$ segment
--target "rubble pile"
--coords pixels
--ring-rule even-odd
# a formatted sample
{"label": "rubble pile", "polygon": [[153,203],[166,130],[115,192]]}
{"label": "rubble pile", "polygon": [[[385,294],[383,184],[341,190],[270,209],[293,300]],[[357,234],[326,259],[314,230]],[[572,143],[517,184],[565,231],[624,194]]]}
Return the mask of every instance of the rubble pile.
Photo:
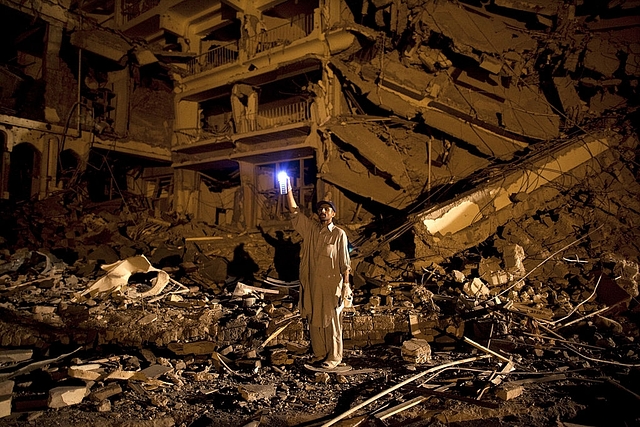
{"label": "rubble pile", "polygon": [[[273,262],[275,250],[267,237],[272,230],[231,230],[165,216],[155,219],[145,207],[126,199],[97,206],[61,195],[22,206],[6,218],[18,232],[4,237],[0,279],[2,408],[7,425],[62,419],[75,424],[116,425],[124,418],[138,426],[153,418],[155,425],[284,425],[354,416],[364,422],[389,419],[398,425],[428,425],[446,420],[490,422],[510,417],[523,425],[549,425],[550,420],[579,421],[595,416],[577,388],[588,387],[594,398],[616,392],[613,411],[619,424],[638,421],[625,405],[637,398],[638,336],[638,231],[640,191],[636,151],[625,148],[617,157],[587,177],[559,190],[556,198],[506,222],[487,239],[437,263],[430,258],[415,258],[403,239],[364,237],[355,226],[346,226],[352,241],[360,243],[353,253],[354,306],[345,311],[344,329],[346,360],[354,369],[338,374],[308,372],[304,367],[309,357],[305,325],[297,313],[297,281],[279,280]],[[423,383],[410,384],[428,368],[443,373]],[[443,367],[467,358],[472,367]],[[295,245],[296,237],[287,227],[283,231]],[[569,390],[579,397],[562,398]],[[529,411],[536,403],[545,411]]]}
{"label": "rubble pile", "polygon": [[[0,266],[0,415],[3,425],[181,426],[408,425],[630,426],[640,424],[636,408],[639,400],[640,152],[638,141],[638,1],[462,1],[368,0],[318,3],[317,16],[339,5],[341,22],[314,24],[330,56],[317,57],[325,76],[301,89],[319,120],[310,127],[305,158],[315,151],[318,189],[334,191],[353,223],[342,224],[352,245],[354,305],[344,311],[345,361],[352,369],[338,372],[317,372],[305,366],[311,361],[306,326],[297,309],[299,236],[281,218],[245,229],[241,203],[234,203],[233,226],[197,222],[182,214],[151,209],[148,198],[127,194],[109,202],[91,203],[75,179],[65,188],[41,185],[40,200],[12,204],[1,199]],[[206,158],[205,145],[177,149],[178,168],[189,170],[190,149],[198,162]],[[196,85],[187,102],[218,92],[217,86],[204,90]],[[25,146],[25,134],[10,132],[5,145]],[[286,76],[295,69],[292,57],[286,68],[267,73]],[[162,17],[176,29],[178,12]],[[220,8],[227,16],[235,7],[224,2]],[[287,151],[296,144],[293,138],[278,150]],[[275,132],[259,148],[280,139]],[[284,9],[293,3],[266,2]]]}

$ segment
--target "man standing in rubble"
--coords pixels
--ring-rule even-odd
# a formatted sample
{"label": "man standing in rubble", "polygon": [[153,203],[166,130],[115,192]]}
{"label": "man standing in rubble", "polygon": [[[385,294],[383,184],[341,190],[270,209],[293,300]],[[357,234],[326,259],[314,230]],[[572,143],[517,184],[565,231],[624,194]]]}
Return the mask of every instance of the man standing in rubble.
{"label": "man standing in rubble", "polygon": [[345,306],[351,306],[352,292],[349,284],[350,264],[347,234],[332,222],[337,212],[332,201],[319,201],[316,206],[319,221],[313,220],[301,213],[293,195],[290,181],[287,181],[287,197],[289,209],[292,214],[292,223],[294,228],[302,237],[300,271],[299,278],[301,286],[299,305],[301,316],[308,320],[312,351],[314,355],[312,362],[320,362],[323,368],[332,369],[341,364],[343,353],[342,326],[342,312]]}

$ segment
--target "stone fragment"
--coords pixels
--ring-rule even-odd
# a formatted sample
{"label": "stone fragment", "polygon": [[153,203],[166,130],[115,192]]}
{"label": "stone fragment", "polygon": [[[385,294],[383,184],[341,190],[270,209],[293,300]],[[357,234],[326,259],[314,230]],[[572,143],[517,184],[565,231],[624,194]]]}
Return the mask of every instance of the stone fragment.
{"label": "stone fragment", "polygon": [[87,364],[85,365],[78,365],[70,366],[67,371],[69,376],[71,377],[89,381],[95,381],[99,379],[103,374],[100,364]]}
{"label": "stone fragment", "polygon": [[136,372],[132,378],[137,379],[144,381],[148,379],[156,379],[164,374],[173,370],[173,368],[157,364],[156,365],[152,365],[139,372]]}
{"label": "stone fragment", "polygon": [[117,383],[110,383],[91,392],[89,397],[91,400],[99,402],[109,398],[115,395],[122,393],[122,387]]}
{"label": "stone fragment", "polygon": [[111,401],[107,399],[106,399],[104,400],[103,400],[97,405],[96,410],[99,412],[110,412],[112,408]]}
{"label": "stone fragment", "polygon": [[86,386],[63,386],[54,388],[49,391],[48,401],[47,403],[49,408],[60,408],[81,403],[88,393],[88,390]]}
{"label": "stone fragment", "polygon": [[55,313],[56,309],[56,307],[48,306],[34,306],[31,311],[35,314],[51,314]]}
{"label": "stone fragment", "polygon": [[285,343],[287,351],[288,351],[293,354],[301,355],[306,353],[309,349],[309,345],[307,342],[306,344],[297,342],[292,342],[290,341]]}
{"label": "stone fragment", "polygon": [[288,359],[288,355],[286,349],[273,349],[270,355],[270,361],[272,365],[282,365],[286,364]]}
{"label": "stone fragment", "polygon": [[11,415],[12,392],[13,394],[14,381],[7,380],[0,382],[0,418],[1,418]]}
{"label": "stone fragment", "polygon": [[275,385],[270,384],[266,385],[252,384],[245,384],[237,386],[241,395],[245,400],[249,402],[258,400],[263,399],[268,399],[272,398],[276,396],[276,389]]}
{"label": "stone fragment", "polygon": [[481,279],[476,277],[470,282],[465,283],[463,286],[463,292],[472,297],[478,298],[488,297],[490,292],[488,287],[483,283]]}
{"label": "stone fragment", "polygon": [[319,372],[315,374],[314,381],[316,383],[320,383],[325,384],[329,383],[330,379],[330,375],[328,373],[324,372]]}
{"label": "stone fragment", "polygon": [[466,279],[465,274],[458,270],[453,270],[452,274],[453,278],[453,280],[459,283],[463,283]]}
{"label": "stone fragment", "polygon": [[524,387],[521,385],[509,385],[508,383],[496,390],[496,396],[502,400],[507,401],[515,398],[521,395],[524,391]]}
{"label": "stone fragment", "polygon": [[404,360],[411,363],[420,364],[425,363],[431,359],[431,348],[428,342],[423,339],[413,338],[409,340],[404,342],[401,349],[401,353]]}

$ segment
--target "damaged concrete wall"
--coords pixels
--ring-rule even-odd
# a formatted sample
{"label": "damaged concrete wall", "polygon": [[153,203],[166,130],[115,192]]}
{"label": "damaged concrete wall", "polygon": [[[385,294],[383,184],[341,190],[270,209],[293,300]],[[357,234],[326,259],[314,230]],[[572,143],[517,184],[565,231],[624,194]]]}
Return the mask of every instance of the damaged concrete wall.
{"label": "damaged concrete wall", "polygon": [[128,123],[128,137],[134,141],[140,141],[155,146],[170,148],[172,142],[175,116],[174,111],[174,95],[171,87],[161,80],[153,78],[146,78],[140,77],[140,81],[134,81],[130,97],[130,103]]}
{"label": "damaged concrete wall", "polygon": [[[414,133],[419,144],[436,136],[430,172],[414,175],[423,182],[413,182],[406,197],[413,198],[427,187],[426,183],[453,182],[463,179],[496,160],[511,160],[534,147],[535,142],[562,137],[564,132],[603,114],[622,110],[637,92],[636,56],[632,34],[637,34],[637,22],[616,17],[621,11],[613,5],[602,11],[607,17],[591,22],[593,12],[587,7],[578,8],[555,3],[540,7],[508,2],[480,7],[464,3],[432,2],[421,4],[410,2],[365,3],[360,11],[353,4],[351,9],[363,25],[352,23],[347,27],[362,39],[349,50],[332,57],[330,63],[343,83],[346,102],[352,113],[373,112],[373,107],[412,121],[405,126],[408,134]],[[384,166],[379,172],[366,158],[358,159],[358,140],[352,136],[339,139],[348,167],[334,165],[337,177],[328,172],[327,179],[340,187],[340,174],[344,188],[380,203],[402,209],[405,205],[392,179],[385,184]],[[470,157],[463,162],[470,166],[466,171],[441,169],[436,159],[446,152],[463,151]],[[359,187],[350,176],[358,170],[380,183],[370,186],[363,183]],[[389,131],[381,121],[382,126],[367,125],[381,139]],[[426,124],[428,130],[411,127],[416,123]],[[353,150],[360,165],[356,166],[349,152]],[[377,196],[366,190],[372,187],[382,194]],[[407,165],[410,156],[405,156],[406,170],[417,169]],[[390,153],[394,151],[393,143],[386,140]],[[398,25],[400,17],[406,18],[406,25]],[[439,141],[447,142],[443,148]]]}
{"label": "damaged concrete wall", "polygon": [[605,171],[616,159],[615,150],[618,145],[626,143],[633,147],[637,144],[637,140],[626,141],[618,135],[594,135],[566,143],[562,148],[556,148],[538,159],[533,158],[515,168],[516,170],[488,183],[480,185],[469,194],[458,197],[454,202],[428,209],[417,216],[416,234],[419,257],[435,258],[438,262],[451,256],[460,249],[476,245],[488,237],[511,218],[523,215],[549,203],[557,203],[560,192],[566,191],[592,174]]}

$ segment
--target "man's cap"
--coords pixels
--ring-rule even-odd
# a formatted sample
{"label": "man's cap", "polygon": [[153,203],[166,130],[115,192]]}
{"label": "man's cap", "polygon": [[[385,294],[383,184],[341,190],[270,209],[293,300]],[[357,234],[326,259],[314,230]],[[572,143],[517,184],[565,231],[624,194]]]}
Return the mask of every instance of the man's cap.
{"label": "man's cap", "polygon": [[320,209],[323,206],[328,206],[332,208],[334,212],[337,212],[334,204],[332,201],[324,200],[320,200],[316,205],[316,210]]}

